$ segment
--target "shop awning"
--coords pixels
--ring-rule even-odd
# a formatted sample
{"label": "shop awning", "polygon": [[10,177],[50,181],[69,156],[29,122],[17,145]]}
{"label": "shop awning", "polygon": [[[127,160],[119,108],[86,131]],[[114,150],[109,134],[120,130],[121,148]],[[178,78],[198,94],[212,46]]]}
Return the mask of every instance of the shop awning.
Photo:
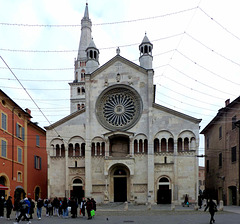
{"label": "shop awning", "polygon": [[1,184],[0,185],[0,190],[8,190],[9,188]]}

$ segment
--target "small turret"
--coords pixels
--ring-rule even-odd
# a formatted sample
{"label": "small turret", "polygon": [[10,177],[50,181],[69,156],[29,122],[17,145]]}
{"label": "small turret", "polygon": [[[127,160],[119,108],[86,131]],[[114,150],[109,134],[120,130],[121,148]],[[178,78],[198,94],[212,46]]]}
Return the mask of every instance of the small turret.
{"label": "small turret", "polygon": [[92,39],[87,49],[86,48],[87,56],[86,69],[86,73],[89,74],[96,70],[99,66],[99,51],[96,46],[93,40],[94,39]]}
{"label": "small turret", "polygon": [[145,36],[142,42],[139,46],[140,54],[139,60],[140,64],[140,66],[146,69],[152,69],[152,62],[153,58],[152,53],[153,46],[151,42],[149,40],[145,32]]}

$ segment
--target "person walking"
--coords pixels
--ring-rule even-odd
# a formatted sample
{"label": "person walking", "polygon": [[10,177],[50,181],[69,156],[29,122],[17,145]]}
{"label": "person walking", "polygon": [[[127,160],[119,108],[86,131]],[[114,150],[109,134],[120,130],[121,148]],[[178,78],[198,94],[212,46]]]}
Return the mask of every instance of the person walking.
{"label": "person walking", "polygon": [[28,198],[28,199],[30,203],[30,207],[29,211],[30,219],[33,219],[33,216],[32,216],[34,212],[35,205],[34,201],[30,198]]}
{"label": "person walking", "polygon": [[32,222],[30,221],[29,220],[29,212],[30,206],[29,208],[30,203],[26,197],[25,199],[20,201],[20,214],[17,219],[17,220],[18,221],[13,224],[18,224],[23,216],[24,218],[25,219],[29,222],[26,224],[30,224]]}
{"label": "person walking", "polygon": [[210,219],[210,224],[211,224],[215,222],[214,215],[217,210],[217,206],[216,204],[212,199],[211,197],[207,204],[206,208],[203,210],[206,211],[209,207],[209,212],[211,216]]}
{"label": "person walking", "polygon": [[92,202],[91,202],[90,198],[88,198],[86,204],[86,208],[88,216],[88,219],[92,219],[91,215],[91,211],[93,208]]}
{"label": "person walking", "polygon": [[44,204],[42,199],[40,197],[37,201],[37,216],[40,221],[42,214],[42,208]]}
{"label": "person walking", "polygon": [[75,198],[71,198],[69,203],[71,208],[71,214],[72,214],[71,218],[76,218],[77,216],[77,208],[78,206],[76,201]]}
{"label": "person walking", "polygon": [[12,198],[13,197],[9,196],[6,202],[7,217],[8,220],[10,220],[10,216],[13,208],[12,199]]}
{"label": "person walking", "polygon": [[3,218],[4,214],[4,205],[5,201],[4,196],[1,196],[0,201],[0,218]]}
{"label": "person walking", "polygon": [[20,216],[20,199],[21,198],[17,197],[14,202],[14,208],[13,209],[16,213],[16,219],[17,221],[19,214]]}

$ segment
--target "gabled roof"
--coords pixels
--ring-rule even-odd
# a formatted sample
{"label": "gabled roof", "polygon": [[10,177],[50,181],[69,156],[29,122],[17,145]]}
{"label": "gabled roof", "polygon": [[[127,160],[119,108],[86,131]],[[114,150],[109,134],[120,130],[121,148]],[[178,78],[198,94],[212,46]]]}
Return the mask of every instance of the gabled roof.
{"label": "gabled roof", "polygon": [[91,76],[93,77],[95,76],[106,69],[107,68],[113,64],[117,61],[121,61],[121,62],[126,64],[135,69],[143,73],[147,74],[147,71],[150,69],[146,69],[136,64],[121,56],[117,54],[117,55],[104,64],[92,73]]}
{"label": "gabled roof", "polygon": [[205,134],[208,129],[212,127],[212,124],[213,126],[216,122],[217,121],[222,118],[223,115],[227,113],[227,111],[231,109],[231,108],[237,104],[239,104],[239,109],[240,107],[240,96],[237,98],[226,106],[226,107],[219,109],[217,114],[207,125],[200,133],[201,134]]}
{"label": "gabled roof", "polygon": [[203,120],[202,119],[198,119],[188,115],[182,113],[169,108],[163,106],[155,103],[153,103],[153,107],[155,108],[166,112],[181,118],[185,119],[194,123],[199,123]]}
{"label": "gabled roof", "polygon": [[62,124],[72,119],[73,118],[74,118],[81,114],[85,112],[85,107],[84,109],[78,110],[67,116],[54,123],[49,126],[43,127],[47,130],[50,130],[55,128],[56,127],[57,127]]}

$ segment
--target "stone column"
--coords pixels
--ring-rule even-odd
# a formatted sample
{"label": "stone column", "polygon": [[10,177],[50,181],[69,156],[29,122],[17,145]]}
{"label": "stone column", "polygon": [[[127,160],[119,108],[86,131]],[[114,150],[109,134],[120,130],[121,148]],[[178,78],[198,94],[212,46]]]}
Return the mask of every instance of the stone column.
{"label": "stone column", "polygon": [[[64,144],[65,150],[65,194],[69,194],[70,190],[70,184],[68,179],[69,175],[69,170],[68,165],[69,167],[68,160],[68,148],[67,144]],[[69,195],[64,195],[67,196]]]}
{"label": "stone column", "polygon": [[174,162],[173,167],[174,165],[173,182],[174,180],[173,186],[173,190],[172,188],[173,193],[173,197],[172,201],[176,203],[177,203],[178,199],[178,163],[177,165],[178,161],[178,157],[177,159],[178,155],[177,147],[178,141],[176,140],[174,140]]}

